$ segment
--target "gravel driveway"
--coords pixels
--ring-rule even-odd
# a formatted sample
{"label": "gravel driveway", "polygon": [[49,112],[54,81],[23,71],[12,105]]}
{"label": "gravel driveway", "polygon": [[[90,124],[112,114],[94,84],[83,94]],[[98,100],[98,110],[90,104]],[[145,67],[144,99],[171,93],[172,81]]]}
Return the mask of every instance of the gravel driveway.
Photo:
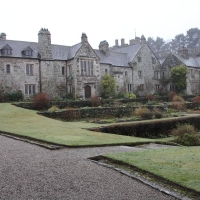
{"label": "gravel driveway", "polygon": [[12,139],[6,137],[0,136],[0,199],[12,200],[35,199],[49,199],[82,200],[173,200],[176,199],[126,176],[112,169],[106,168],[87,160],[87,158],[105,153],[112,152],[129,151],[131,148],[115,147],[68,149],[56,150],[54,151],[45,149],[41,147]]}

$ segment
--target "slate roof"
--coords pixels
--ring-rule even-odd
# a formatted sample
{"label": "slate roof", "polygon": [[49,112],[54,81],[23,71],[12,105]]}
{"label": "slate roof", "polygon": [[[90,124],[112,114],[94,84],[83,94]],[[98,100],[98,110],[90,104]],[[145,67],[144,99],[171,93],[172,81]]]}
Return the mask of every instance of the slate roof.
{"label": "slate roof", "polygon": [[113,52],[111,51],[107,54],[109,55],[104,54],[103,52],[99,50],[95,50],[96,55],[97,54],[100,59],[100,63],[103,64],[110,64],[116,66],[120,66],[125,67],[129,66],[128,63],[127,54],[125,53]]}
{"label": "slate roof", "polygon": [[70,47],[69,51],[68,58],[69,59],[73,58],[76,54],[79,48],[81,47],[82,43],[79,43],[75,45]]}
{"label": "slate roof", "polygon": [[140,48],[141,48],[141,44],[134,44],[136,45],[131,45],[123,47],[118,48],[111,51],[123,53],[126,53],[127,54],[128,62],[131,62],[136,55]]}
{"label": "slate roof", "polygon": [[38,44],[33,42],[24,42],[20,41],[6,40],[0,40],[0,49],[1,49],[8,44],[12,49],[12,55],[9,55],[9,57],[27,57],[22,54],[22,51],[29,46],[33,51],[33,55],[29,57],[34,58],[38,58]]}
{"label": "slate roof", "polygon": [[200,65],[200,57],[192,58],[194,57],[189,57],[189,59],[187,59],[178,54],[172,54],[175,56],[184,64],[187,66],[192,67],[198,67],[199,69]]}
{"label": "slate roof", "polygon": [[[100,59],[100,63],[104,64],[108,64],[116,66],[126,67],[130,67],[128,63],[132,61],[133,57],[134,58],[141,46],[140,44],[138,44],[134,45],[128,46],[113,50],[110,50],[108,55],[105,55],[102,51],[98,50],[94,50],[97,55]],[[9,55],[9,57],[26,58],[28,57],[37,59],[38,57],[38,43],[34,42],[17,41],[13,40],[0,40],[0,49],[1,49],[7,45],[9,45],[12,49],[12,55]],[[52,55],[54,60],[68,60],[73,58],[76,54],[80,47],[81,47],[82,43],[78,43],[78,44],[71,46],[56,45],[52,44]],[[31,48],[33,51],[32,56],[27,56],[23,55],[23,50],[27,48]]]}

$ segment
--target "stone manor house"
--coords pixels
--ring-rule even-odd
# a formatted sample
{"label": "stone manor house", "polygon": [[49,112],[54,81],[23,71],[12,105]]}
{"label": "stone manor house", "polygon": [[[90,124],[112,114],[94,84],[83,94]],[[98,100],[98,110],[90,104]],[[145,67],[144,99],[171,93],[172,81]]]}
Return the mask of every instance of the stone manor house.
{"label": "stone manor house", "polygon": [[[130,44],[125,44],[124,39],[121,39],[121,45],[118,44],[118,40],[115,40],[115,46],[110,48],[107,41],[100,42],[98,50],[92,48],[88,41],[87,35],[84,32],[81,37],[81,42],[72,46],[55,45],[51,43],[51,35],[48,29],[41,29],[38,34],[38,43],[12,40],[6,40],[6,33],[1,33],[0,38],[0,85],[4,91],[21,90],[26,99],[38,92],[45,91],[51,98],[60,97],[64,97],[71,95],[77,98],[88,98],[94,95],[100,95],[100,86],[101,78],[104,74],[108,74],[114,78],[116,82],[116,92],[128,92],[135,93],[141,96],[150,93],[158,93],[161,88],[160,78],[168,73],[169,69],[167,57],[163,68],[148,45],[144,36],[130,40]],[[187,92],[189,94],[193,92],[190,86]],[[195,70],[200,66],[194,65]],[[167,90],[172,88],[170,83]]]}

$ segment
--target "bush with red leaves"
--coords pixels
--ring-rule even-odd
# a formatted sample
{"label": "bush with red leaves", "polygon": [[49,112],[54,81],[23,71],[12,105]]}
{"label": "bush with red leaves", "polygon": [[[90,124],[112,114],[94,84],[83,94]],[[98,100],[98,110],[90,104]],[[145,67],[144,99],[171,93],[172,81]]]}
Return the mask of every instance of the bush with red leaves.
{"label": "bush with red leaves", "polygon": [[45,110],[49,108],[50,104],[50,99],[46,93],[44,92],[43,92],[36,94],[32,99],[33,104],[33,108],[37,110]]}

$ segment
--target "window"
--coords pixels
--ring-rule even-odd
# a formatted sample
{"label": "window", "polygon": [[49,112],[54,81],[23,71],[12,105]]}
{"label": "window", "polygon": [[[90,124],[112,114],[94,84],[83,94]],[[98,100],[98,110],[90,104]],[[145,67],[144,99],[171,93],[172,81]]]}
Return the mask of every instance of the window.
{"label": "window", "polygon": [[119,86],[117,86],[117,91],[119,91]]}
{"label": "window", "polygon": [[142,61],[142,58],[138,56],[137,58],[139,63],[140,62]]}
{"label": "window", "polygon": [[12,72],[10,70],[10,65],[6,65],[6,73],[10,74],[8,73]]}
{"label": "window", "polygon": [[160,72],[156,71],[154,73],[154,78],[157,79],[159,78],[159,73]]}
{"label": "window", "polygon": [[169,86],[169,90],[171,91],[175,91],[175,86],[171,84]]}
{"label": "window", "polygon": [[25,87],[25,94],[28,95],[34,95],[36,92],[36,85],[34,85],[26,84]]}
{"label": "window", "polygon": [[152,64],[156,64],[156,60],[153,56],[152,59]]}
{"label": "window", "polygon": [[125,76],[129,75],[128,74],[126,70],[125,72]]}
{"label": "window", "polygon": [[138,74],[139,78],[142,78],[142,71],[138,71]]}
{"label": "window", "polygon": [[107,74],[108,73],[108,69],[105,69],[105,74]]}
{"label": "window", "polygon": [[26,74],[29,75],[33,75],[33,64],[26,64]]}
{"label": "window", "polygon": [[132,84],[128,84],[127,86],[128,92],[131,92],[132,90]]}
{"label": "window", "polygon": [[158,91],[160,87],[160,85],[159,84],[155,84],[155,90]]}
{"label": "window", "polygon": [[65,67],[62,67],[62,75],[65,75]]}
{"label": "window", "polygon": [[72,85],[70,83],[68,86],[68,94],[71,94],[72,92]]}
{"label": "window", "polygon": [[25,50],[24,53],[24,55],[28,56],[32,56],[32,50]]}
{"label": "window", "polygon": [[2,55],[12,55],[12,49],[8,44],[2,48],[1,51]]}
{"label": "window", "polygon": [[72,74],[72,67],[73,66],[69,65],[67,67],[67,76],[71,76]]}
{"label": "window", "polygon": [[140,91],[144,91],[144,84],[140,84],[138,87],[139,92]]}
{"label": "window", "polygon": [[81,75],[85,75],[92,76],[94,75],[94,72],[93,61],[81,60]]}

